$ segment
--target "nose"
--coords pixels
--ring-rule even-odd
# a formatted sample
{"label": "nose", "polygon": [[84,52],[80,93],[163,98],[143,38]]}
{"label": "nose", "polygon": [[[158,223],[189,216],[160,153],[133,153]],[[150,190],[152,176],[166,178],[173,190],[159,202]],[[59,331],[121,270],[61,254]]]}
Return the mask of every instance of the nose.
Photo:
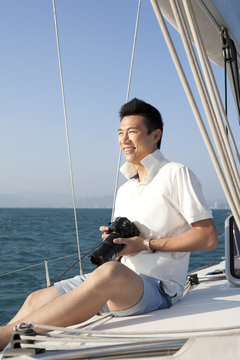
{"label": "nose", "polygon": [[126,132],[123,137],[123,142],[125,142],[129,140],[129,137],[127,132]]}
{"label": "nose", "polygon": [[119,142],[123,144],[128,142],[129,140],[128,132],[126,132],[122,134],[119,139]]}

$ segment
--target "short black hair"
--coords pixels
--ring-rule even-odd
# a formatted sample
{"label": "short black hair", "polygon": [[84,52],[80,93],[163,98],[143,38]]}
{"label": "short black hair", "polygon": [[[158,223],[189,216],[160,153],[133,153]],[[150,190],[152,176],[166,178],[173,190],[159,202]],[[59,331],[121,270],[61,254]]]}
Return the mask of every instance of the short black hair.
{"label": "short black hair", "polygon": [[[163,132],[163,124],[162,117],[159,111],[153,106],[139,99],[135,98],[130,101],[126,103],[121,107],[120,112],[120,117],[121,121],[125,116],[136,115],[141,115],[144,119],[144,123],[148,130],[148,134],[149,134],[154,130],[159,129]],[[162,136],[161,137],[157,144],[157,148],[160,149]]]}

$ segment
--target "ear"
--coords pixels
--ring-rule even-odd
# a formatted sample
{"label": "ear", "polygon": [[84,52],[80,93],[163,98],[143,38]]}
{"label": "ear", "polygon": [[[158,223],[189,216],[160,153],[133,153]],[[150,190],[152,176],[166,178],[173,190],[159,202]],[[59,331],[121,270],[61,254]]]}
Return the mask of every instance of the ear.
{"label": "ear", "polygon": [[162,134],[162,131],[159,129],[157,129],[153,131],[153,141],[157,143],[161,138]]}

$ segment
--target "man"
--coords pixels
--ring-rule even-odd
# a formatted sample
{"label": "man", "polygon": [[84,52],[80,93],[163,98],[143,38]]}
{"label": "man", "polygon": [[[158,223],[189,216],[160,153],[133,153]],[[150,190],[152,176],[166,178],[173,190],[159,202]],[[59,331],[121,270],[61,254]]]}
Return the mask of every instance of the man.
{"label": "man", "polygon": [[[115,216],[123,216],[134,222],[140,231],[140,237],[114,239],[115,243],[125,244],[118,256],[123,256],[121,262],[113,261],[103,264],[90,274],[62,281],[49,288],[36,291],[28,297],[17,315],[5,326],[0,328],[0,349],[9,342],[13,327],[21,322],[33,322],[58,326],[67,326],[82,322],[90,318],[99,312],[111,312],[116,316],[124,316],[141,314],[160,309],[169,307],[181,298],[186,279],[190,251],[210,250],[215,248],[217,244],[217,235],[211,213],[204,200],[198,180],[190,170],[181,164],[170,162],[163,157],[159,150],[163,131],[163,125],[160,113],[152,106],[138,99],[134,99],[122,107],[120,113],[121,121],[119,129],[119,144],[126,158],[126,163],[121,170],[130,179],[119,189],[116,202]],[[100,230],[104,232],[103,239],[106,236],[107,227],[102,226]]]}

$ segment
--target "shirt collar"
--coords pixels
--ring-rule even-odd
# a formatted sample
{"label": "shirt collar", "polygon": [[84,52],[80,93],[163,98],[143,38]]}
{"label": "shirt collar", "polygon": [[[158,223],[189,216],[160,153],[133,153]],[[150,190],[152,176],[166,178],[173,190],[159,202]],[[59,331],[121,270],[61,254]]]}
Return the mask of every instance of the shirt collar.
{"label": "shirt collar", "polygon": [[[148,175],[144,178],[142,179],[141,183],[148,183],[155,175],[161,166],[167,162],[167,161],[159,150],[156,150],[143,159],[141,162],[147,169],[148,171]],[[128,162],[126,162],[121,168],[120,170],[123,175],[127,178],[133,180],[137,178],[137,174],[134,165]]]}

